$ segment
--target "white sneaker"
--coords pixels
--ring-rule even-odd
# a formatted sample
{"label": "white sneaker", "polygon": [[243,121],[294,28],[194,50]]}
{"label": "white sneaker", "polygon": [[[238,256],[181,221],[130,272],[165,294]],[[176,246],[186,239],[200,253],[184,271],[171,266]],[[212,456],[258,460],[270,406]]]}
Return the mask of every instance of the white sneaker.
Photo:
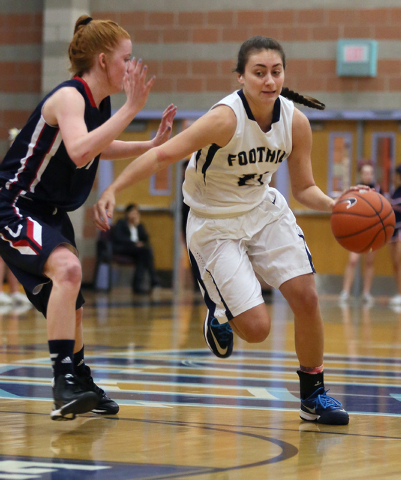
{"label": "white sneaker", "polygon": [[339,300],[342,302],[346,302],[345,301],[349,300],[350,297],[348,292],[347,292],[343,290],[340,294],[339,296]]}
{"label": "white sneaker", "polygon": [[9,313],[12,309],[12,305],[3,305],[5,304],[1,305],[0,303],[0,315]]}
{"label": "white sneaker", "polygon": [[389,300],[389,304],[394,306],[399,305],[401,305],[401,294],[397,294]]}
{"label": "white sneaker", "polygon": [[12,305],[13,302],[10,296],[3,292],[0,292],[0,304],[3,305]]}
{"label": "white sneaker", "polygon": [[19,315],[23,314],[27,312],[32,309],[32,304],[20,304],[10,307],[10,313],[17,315]]}
{"label": "white sneaker", "polygon": [[9,295],[12,300],[13,303],[16,304],[22,304],[24,305],[31,304],[31,303],[27,297],[27,296],[22,293],[18,291],[16,292],[14,292]]}
{"label": "white sneaker", "polygon": [[374,302],[374,298],[368,293],[364,293],[362,297],[362,301],[366,304],[373,304]]}

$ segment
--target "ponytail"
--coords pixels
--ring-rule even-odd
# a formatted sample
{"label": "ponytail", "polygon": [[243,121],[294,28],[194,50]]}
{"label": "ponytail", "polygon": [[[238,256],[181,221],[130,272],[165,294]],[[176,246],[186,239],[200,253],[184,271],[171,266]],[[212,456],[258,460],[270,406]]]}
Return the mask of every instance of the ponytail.
{"label": "ponytail", "polygon": [[299,104],[304,105],[308,107],[320,110],[324,110],[326,106],[318,100],[312,97],[300,94],[291,90],[286,87],[282,87],[281,95]]}
{"label": "ponytail", "polygon": [[121,39],[130,39],[128,32],[112,20],[95,20],[87,15],[81,15],[76,22],[74,30],[74,35],[70,44],[68,52],[71,65],[69,69],[72,74],[80,77],[94,66],[95,56],[102,52],[109,53],[115,49]]}

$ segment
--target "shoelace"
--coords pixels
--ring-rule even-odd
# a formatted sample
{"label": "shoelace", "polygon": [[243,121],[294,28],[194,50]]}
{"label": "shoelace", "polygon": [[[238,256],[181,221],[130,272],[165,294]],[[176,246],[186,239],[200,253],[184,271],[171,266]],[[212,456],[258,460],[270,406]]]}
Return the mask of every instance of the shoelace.
{"label": "shoelace", "polygon": [[92,376],[90,376],[85,378],[86,383],[89,385],[90,389],[96,393],[97,395],[102,396],[105,394],[104,390],[97,386],[94,382]]}
{"label": "shoelace", "polygon": [[223,324],[220,324],[212,321],[211,326],[215,335],[219,342],[228,342],[230,339],[232,332],[232,330],[228,322]]}
{"label": "shoelace", "polygon": [[333,407],[334,408],[340,408],[342,407],[342,403],[330,396],[326,395],[329,390],[329,389],[323,393],[318,395],[315,401],[321,404],[323,408]]}

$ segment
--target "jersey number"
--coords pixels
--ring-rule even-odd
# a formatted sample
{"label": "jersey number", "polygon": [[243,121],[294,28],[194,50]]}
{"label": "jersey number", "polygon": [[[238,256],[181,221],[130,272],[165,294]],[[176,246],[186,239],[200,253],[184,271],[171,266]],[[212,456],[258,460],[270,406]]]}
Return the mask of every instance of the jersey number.
{"label": "jersey number", "polygon": [[261,175],[255,174],[246,174],[241,177],[239,177],[238,182],[238,186],[246,186],[244,185],[251,186],[259,186],[264,185],[262,179],[265,174],[269,173],[270,172],[266,172],[263,174],[259,174]]}

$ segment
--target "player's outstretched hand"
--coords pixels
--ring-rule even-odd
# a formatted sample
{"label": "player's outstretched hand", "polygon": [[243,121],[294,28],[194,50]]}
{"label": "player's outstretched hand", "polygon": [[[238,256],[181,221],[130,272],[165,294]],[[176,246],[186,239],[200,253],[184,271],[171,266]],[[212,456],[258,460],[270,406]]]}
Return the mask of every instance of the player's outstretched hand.
{"label": "player's outstretched hand", "polygon": [[152,141],[153,147],[161,145],[167,141],[170,137],[172,132],[172,127],[175,115],[177,111],[177,107],[172,104],[166,108],[163,113],[161,122],[156,135]]}
{"label": "player's outstretched hand", "polygon": [[96,225],[100,230],[105,231],[110,229],[109,221],[113,216],[114,209],[115,205],[115,197],[114,193],[110,190],[106,189],[101,196],[97,203],[93,206],[94,221]]}
{"label": "player's outstretched hand", "polygon": [[150,90],[153,85],[155,80],[155,76],[151,77],[151,79],[146,82],[147,66],[143,64],[140,58],[137,62],[135,58],[130,62],[127,72],[124,77],[124,88],[127,98],[127,104],[133,111],[135,116],[145,106]]}

